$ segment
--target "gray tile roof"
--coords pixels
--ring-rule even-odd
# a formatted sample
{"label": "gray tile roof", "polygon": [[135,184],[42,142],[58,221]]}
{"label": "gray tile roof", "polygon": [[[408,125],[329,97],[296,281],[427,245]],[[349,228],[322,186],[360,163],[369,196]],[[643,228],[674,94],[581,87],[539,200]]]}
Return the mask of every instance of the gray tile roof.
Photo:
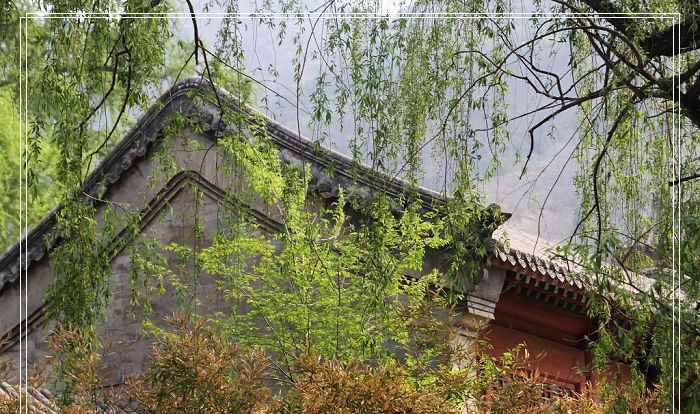
{"label": "gray tile roof", "polygon": [[[158,141],[162,139],[165,120],[170,112],[178,112],[202,123],[205,136],[213,140],[228,127],[220,119],[218,112],[209,105],[203,97],[211,93],[211,85],[199,79],[188,79],[179,83],[162,95],[110,154],[106,156],[85,181],[83,191],[100,197],[107,187],[115,183],[140,159],[146,156],[150,148]],[[364,166],[358,166],[354,160],[344,155],[326,148],[320,149],[316,144],[274,121],[248,108],[239,107],[236,99],[221,89],[217,89],[219,95],[224,98],[225,104],[247,115],[250,122],[257,122],[252,115],[266,119],[271,138],[279,148],[281,157],[285,163],[298,163],[303,160],[310,162],[312,175],[309,189],[326,198],[336,197],[340,186],[346,190],[348,197],[366,198],[374,191],[382,191],[397,198],[407,190],[407,184],[401,180],[378,173]],[[17,243],[0,256],[0,292],[6,287],[18,283],[20,268],[25,269],[44,258],[60,241],[50,232],[56,221],[58,206],[24,237],[23,243]],[[420,187],[417,194],[425,209],[432,209],[444,203],[445,199],[432,190]],[[20,264],[20,247],[27,248]],[[201,96],[195,98],[191,92],[199,92]],[[326,170],[333,170],[332,177]]]}
{"label": "gray tile roof", "polygon": [[[60,414],[62,411],[55,402],[55,397],[51,392],[43,388],[36,388],[31,386],[26,388],[26,401],[24,402],[22,414],[26,413],[33,414]],[[116,407],[102,404],[95,409],[97,410],[91,412],[103,414],[120,414],[135,413],[139,410],[133,409],[126,410]],[[6,382],[0,381],[0,397],[8,397],[12,399],[17,399],[19,395],[18,386],[11,385]],[[26,406],[26,412],[24,409]]]}
{"label": "gray tile roof", "polygon": [[[26,400],[27,412],[33,414],[59,414],[60,410],[53,401],[53,395],[48,390],[31,387],[26,388]],[[0,397],[8,397],[14,399],[19,397],[18,387],[9,384],[5,382],[0,382]]]}
{"label": "gray tile roof", "polygon": [[[508,240],[504,243],[499,241],[494,256],[495,258],[522,271],[531,272],[549,279],[557,284],[580,290],[586,290],[585,281],[580,275],[581,268],[574,263],[566,263],[554,254],[555,243],[515,229],[506,223],[494,232],[494,238],[498,240],[504,238]],[[622,287],[634,291],[631,287],[633,285],[643,291],[649,291],[655,282],[654,278],[632,272],[628,272],[627,276],[628,280]]]}
{"label": "gray tile roof", "polygon": [[[573,274],[579,269],[570,264],[564,264],[551,253],[557,244],[526,233],[505,224],[494,232],[494,238],[499,241],[494,255],[497,259],[514,267],[533,272],[559,282],[579,289],[583,288],[582,281]],[[505,239],[505,243],[499,240]]]}

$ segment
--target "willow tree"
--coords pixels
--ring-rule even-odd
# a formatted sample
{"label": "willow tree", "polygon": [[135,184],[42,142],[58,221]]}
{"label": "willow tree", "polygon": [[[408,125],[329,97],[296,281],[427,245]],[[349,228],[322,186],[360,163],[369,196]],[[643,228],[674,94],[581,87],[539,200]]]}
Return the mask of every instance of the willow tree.
{"label": "willow tree", "polygon": [[[377,3],[331,0],[312,7],[300,1],[267,2],[257,11],[293,13],[285,22],[260,14],[258,23],[294,45],[293,71],[297,106],[304,97],[312,104],[311,119],[304,119],[297,109],[297,130],[307,121],[316,138],[322,138],[331,125],[343,125],[354,157],[381,172],[418,184],[428,152],[444,167],[443,193],[454,197],[446,231],[456,238],[465,224],[453,213],[478,211],[477,183],[490,180],[512,150],[511,125],[519,119],[530,118],[529,147],[516,158],[516,168],[527,174],[538,143],[551,134],[551,128],[564,114],[574,113],[578,120],[573,157],[578,165],[579,221],[568,243],[558,253],[575,268],[592,292],[591,312],[600,325],[591,341],[599,365],[612,358],[626,361],[636,369],[632,388],[661,384],[677,404],[698,409],[698,295],[697,230],[700,121],[700,55],[697,40],[700,10],[693,0],[660,0],[640,4],[626,1],[564,0],[532,3],[530,10],[545,13],[526,21],[501,14],[519,10],[509,0],[413,2],[401,7],[404,12],[430,14],[362,17],[377,11]],[[173,29],[163,19],[50,19],[25,21],[28,60],[42,64],[26,66],[34,87],[27,114],[31,131],[26,157],[30,175],[29,188],[41,188],[48,171],[61,190],[57,196],[66,206],[62,229],[84,239],[100,235],[77,230],[92,224],[76,222],[90,214],[72,201],[83,177],[119,136],[131,116],[151,98],[150,92],[166,75],[172,80],[194,70],[215,84],[226,84],[234,73],[270,90],[245,71],[242,33],[235,19],[224,19],[214,44],[207,44],[200,33],[197,13],[217,7],[232,13],[240,9],[237,1],[173,5],[160,2],[86,2],[78,0],[50,4],[51,13],[100,12],[161,12],[173,9],[191,12],[191,41],[179,44],[183,55],[166,53],[164,46]],[[19,99],[17,16],[36,5],[4,1],[2,17],[2,88]],[[524,113],[513,113],[508,106],[508,89],[516,82],[527,86],[539,102]],[[90,325],[99,316],[81,304],[103,302],[100,295],[89,293],[68,318]],[[553,45],[566,51],[568,63],[555,69],[544,64]],[[59,153],[51,170],[39,166],[46,146]],[[100,258],[78,257],[80,263],[105,273]],[[302,80],[314,70],[316,87],[304,91]],[[639,273],[656,280],[652,289],[640,284]],[[78,254],[68,244],[60,253],[67,258]],[[73,283],[86,283],[79,272],[69,279]],[[640,20],[623,13],[643,13]],[[657,12],[674,13],[660,19]]]}
{"label": "willow tree", "polygon": [[[516,33],[514,22],[487,14],[484,19],[456,19],[454,13],[498,13],[513,10],[512,3],[496,2],[413,2],[404,10],[417,13],[436,13],[419,19],[387,18],[348,21],[338,18],[318,23],[312,16],[298,43],[297,80],[308,65],[307,56],[317,56],[322,68],[313,96],[315,120],[321,125],[334,117],[350,116],[353,125],[352,146],[356,154],[370,154],[370,163],[390,173],[411,178],[420,167],[419,153],[428,146],[455,167],[445,171],[445,191],[454,190],[456,195],[472,194],[475,183],[489,179],[510,141],[508,125],[527,115],[532,121],[528,131],[530,144],[519,165],[525,175],[537,144],[551,134],[551,126],[568,111],[577,114],[579,126],[572,136],[576,143],[573,155],[579,166],[576,183],[580,196],[580,218],[569,243],[558,252],[586,282],[592,293],[591,312],[600,326],[592,340],[596,365],[603,366],[610,358],[627,362],[638,371],[632,386],[641,389],[662,382],[681,406],[697,410],[698,368],[697,270],[695,261],[698,163],[700,67],[697,37],[700,10],[695,2],[657,2],[641,6],[633,2],[560,1],[534,5],[541,12],[589,14],[572,16],[547,15],[534,19],[530,31]],[[523,113],[511,113],[506,103],[507,87],[519,81],[527,85],[540,102]],[[546,64],[547,52],[561,43],[568,51],[568,65],[560,69]],[[328,2],[321,10],[338,13],[370,11],[374,6]],[[332,99],[326,96],[325,82],[336,86]],[[490,148],[491,159],[484,165],[481,148]],[[655,279],[652,288],[639,274]],[[639,20],[621,13],[642,13]],[[401,160],[392,165],[386,160]]]}

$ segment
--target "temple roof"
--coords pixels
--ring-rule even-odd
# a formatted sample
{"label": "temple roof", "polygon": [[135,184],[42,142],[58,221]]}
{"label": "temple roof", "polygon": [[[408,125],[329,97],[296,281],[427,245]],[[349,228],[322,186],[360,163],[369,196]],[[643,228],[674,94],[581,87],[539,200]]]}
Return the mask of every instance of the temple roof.
{"label": "temple roof", "polygon": [[494,257],[503,262],[526,271],[534,272],[560,282],[572,285],[579,289],[583,288],[581,281],[571,275],[579,269],[570,263],[566,263],[554,256],[555,243],[536,236],[518,230],[504,223],[495,231],[493,236],[498,242]]}
{"label": "temple roof", "polygon": [[[223,122],[212,100],[212,85],[200,79],[188,79],[177,84],[161,96],[140,119],[127,135],[100,163],[86,180],[83,186],[83,192],[92,195],[88,200],[93,203],[124,175],[140,159],[146,157],[149,151],[163,136],[161,121],[171,112],[178,112],[204,125],[203,134],[214,141],[228,128]],[[341,186],[348,197],[369,198],[374,192],[385,192],[396,199],[410,188],[407,183],[399,179],[386,176],[359,164],[347,156],[318,145],[259,113],[255,113],[257,118],[264,117],[271,139],[278,146],[282,160],[287,163],[298,164],[305,162],[310,164],[312,176],[309,189],[324,198],[331,199],[337,197]],[[9,248],[0,258],[0,292],[7,286],[18,282],[20,271],[20,248],[26,248],[26,256],[22,257],[22,268],[26,269],[43,258],[59,242],[51,233],[60,206],[54,209],[19,242]],[[434,209],[444,204],[445,199],[438,193],[423,187],[413,188],[425,209]],[[222,89],[216,89],[217,93],[227,107],[248,115],[254,113],[250,108],[240,106],[235,98]],[[247,116],[249,123],[257,122],[252,117]]]}
{"label": "temple roof", "polygon": [[[221,119],[213,100],[212,85],[199,79],[188,79],[177,84],[161,96],[140,119],[127,135],[100,163],[85,181],[82,192],[95,196],[97,200],[130,169],[141,159],[147,156],[150,148],[162,137],[163,119],[172,112],[178,112],[203,124],[203,134],[214,141],[228,128]],[[280,124],[256,112],[256,118],[263,117],[272,139],[279,149],[282,160],[287,163],[299,164],[307,161],[311,166],[312,178],[308,188],[324,198],[336,198],[341,187],[352,197],[368,197],[374,192],[384,192],[397,198],[409,189],[409,184],[399,179],[389,177],[361,165],[343,154],[321,147]],[[510,243],[498,243],[494,258],[522,270],[534,272],[553,281],[581,289],[581,282],[571,276],[572,268],[563,266],[548,250],[553,244],[544,240],[534,238],[505,225],[498,229],[494,236],[497,240],[505,231]],[[57,206],[19,242],[7,250],[0,258],[0,293],[5,287],[18,282],[20,271],[20,246],[27,248],[22,259],[22,267],[26,269],[43,258],[60,241],[50,233],[56,221]],[[417,194],[425,209],[431,210],[443,205],[446,200],[438,193],[419,186]],[[248,115],[255,113],[250,109],[239,105],[237,99],[222,89],[215,89],[226,106]],[[249,115],[248,121],[255,122]]]}

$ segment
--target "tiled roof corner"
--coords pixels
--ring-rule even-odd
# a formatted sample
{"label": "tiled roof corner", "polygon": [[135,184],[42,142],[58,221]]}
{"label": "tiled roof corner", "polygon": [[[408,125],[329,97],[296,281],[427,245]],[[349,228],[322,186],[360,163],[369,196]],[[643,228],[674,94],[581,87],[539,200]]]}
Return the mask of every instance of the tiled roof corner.
{"label": "tiled roof corner", "polygon": [[[26,402],[27,413],[36,414],[60,414],[60,410],[53,400],[53,396],[47,389],[38,389],[33,387],[29,387],[21,391],[26,395],[25,404]],[[19,387],[10,385],[6,382],[0,382],[0,398],[18,399],[20,394]]]}

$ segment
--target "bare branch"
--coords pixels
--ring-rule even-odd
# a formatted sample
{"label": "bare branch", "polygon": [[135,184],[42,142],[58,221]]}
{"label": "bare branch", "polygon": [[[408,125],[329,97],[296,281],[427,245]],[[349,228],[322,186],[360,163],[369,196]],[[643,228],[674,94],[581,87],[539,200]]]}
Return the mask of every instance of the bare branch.
{"label": "bare branch", "polygon": [[186,0],[190,13],[193,26],[194,34],[194,50],[195,62],[196,66],[199,63],[198,58],[198,50],[200,42],[199,39],[198,24],[197,24],[195,12],[191,0]]}
{"label": "bare branch", "polygon": [[678,179],[671,181],[668,182],[669,186],[674,186],[682,183],[700,178],[700,172],[696,173],[688,176],[682,177]]}

